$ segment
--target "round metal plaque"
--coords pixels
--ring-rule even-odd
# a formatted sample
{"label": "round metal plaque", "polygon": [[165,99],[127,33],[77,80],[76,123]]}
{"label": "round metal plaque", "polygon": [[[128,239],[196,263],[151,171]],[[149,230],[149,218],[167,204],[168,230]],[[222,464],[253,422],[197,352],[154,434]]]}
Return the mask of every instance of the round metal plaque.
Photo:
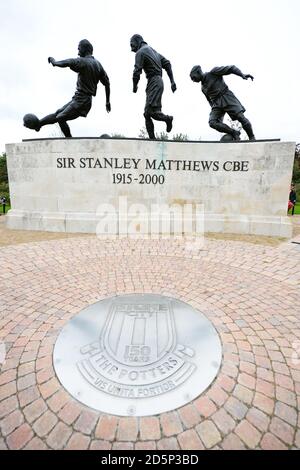
{"label": "round metal plaque", "polygon": [[62,384],[71,395],[87,406],[106,413],[123,416],[147,416],[169,411],[181,407],[197,397],[206,390],[216,376],[221,365],[222,351],[220,339],[211,322],[202,314],[183,302],[159,295],[147,294],[120,296],[104,300],[90,306],[72,319],[61,331],[54,348],[54,366],[58,377]]}

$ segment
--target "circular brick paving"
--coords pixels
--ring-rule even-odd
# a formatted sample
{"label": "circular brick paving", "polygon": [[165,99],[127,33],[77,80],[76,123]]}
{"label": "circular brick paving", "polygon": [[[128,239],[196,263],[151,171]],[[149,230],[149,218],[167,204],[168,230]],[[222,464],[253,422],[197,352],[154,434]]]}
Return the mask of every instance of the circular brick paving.
{"label": "circular brick paving", "polygon": [[[300,448],[300,361],[297,357],[297,348],[300,357],[300,305],[299,294],[300,272],[300,251],[298,245],[284,244],[274,248],[237,242],[207,240],[202,249],[192,248],[182,240],[115,240],[100,240],[90,237],[26,244],[1,249],[0,283],[2,294],[0,302],[0,338],[5,344],[7,355],[0,376],[0,449],[169,449],[239,449],[248,448],[277,449]],[[93,411],[76,401],[65,391],[56,377],[52,362],[53,346],[62,327],[85,307],[107,297],[117,295],[143,292],[165,295],[179,299],[204,313],[217,329],[223,343],[223,361],[219,375],[207,391],[188,405],[169,413],[141,418],[112,416]]]}

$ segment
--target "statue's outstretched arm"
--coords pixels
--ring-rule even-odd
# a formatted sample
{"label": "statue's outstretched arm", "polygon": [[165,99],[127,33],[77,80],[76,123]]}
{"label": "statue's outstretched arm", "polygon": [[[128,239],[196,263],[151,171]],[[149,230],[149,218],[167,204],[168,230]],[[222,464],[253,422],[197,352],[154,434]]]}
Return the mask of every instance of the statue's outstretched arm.
{"label": "statue's outstretched arm", "polygon": [[216,68],[212,69],[211,73],[215,73],[213,74],[221,76],[225,75],[234,74],[246,80],[250,79],[249,78],[254,81],[254,77],[252,75],[248,74],[243,74],[241,70],[237,67],[233,65],[229,65],[231,66],[214,67]]}
{"label": "statue's outstretched arm", "polygon": [[253,82],[254,78],[252,75],[248,74],[243,74],[240,69],[239,69],[235,66],[231,66],[233,67],[233,71],[230,73],[232,73],[239,76],[245,80],[248,80],[250,78]]}
{"label": "statue's outstretched arm", "polygon": [[243,76],[243,79],[248,80],[250,78],[253,82],[254,78],[252,75],[249,74],[247,74]]}
{"label": "statue's outstretched arm", "polygon": [[70,67],[71,67],[74,61],[73,59],[68,59],[60,61],[56,61],[53,57],[49,57],[48,60],[48,62],[52,64],[54,66],[63,68]]}

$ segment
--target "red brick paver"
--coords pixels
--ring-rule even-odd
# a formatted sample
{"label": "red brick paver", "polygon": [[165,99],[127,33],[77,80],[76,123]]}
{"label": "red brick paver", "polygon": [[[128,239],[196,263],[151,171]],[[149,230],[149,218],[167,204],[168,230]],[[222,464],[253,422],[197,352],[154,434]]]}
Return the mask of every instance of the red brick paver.
{"label": "red brick paver", "polygon": [[126,418],[120,418],[117,436],[117,439],[121,441],[134,441],[137,439],[138,431],[138,422],[136,418],[130,418],[124,417]]}
{"label": "red brick paver", "polygon": [[[3,294],[0,305],[0,340],[8,346],[7,356],[0,373],[0,449],[117,449],[171,450],[184,449],[283,449],[300,448],[300,366],[295,349],[300,340],[300,249],[288,243],[277,246],[265,246],[226,240],[206,240],[203,249],[187,246],[183,240],[98,240],[94,237],[77,237],[68,239],[32,243],[1,248],[0,284]],[[85,307],[107,297],[135,292],[156,293],[174,297],[188,303],[208,317],[219,333],[223,349],[223,362],[218,375],[209,388],[192,402],[176,410],[149,417],[119,417],[88,409],[64,390],[55,374],[52,358],[54,344],[62,327]]]}
{"label": "red brick paver", "polygon": [[115,438],[118,423],[118,419],[116,417],[107,415],[104,415],[100,417],[95,433],[96,438],[102,440],[113,441]]}
{"label": "red brick paver", "polygon": [[217,444],[221,442],[222,439],[220,434],[217,428],[212,421],[207,420],[196,427],[197,431],[205,447],[209,449],[213,447]]}
{"label": "red brick paver", "polygon": [[155,417],[146,417],[140,419],[140,436],[141,440],[146,440],[148,441],[153,440],[159,440],[161,437],[161,433],[160,428],[159,419]]}

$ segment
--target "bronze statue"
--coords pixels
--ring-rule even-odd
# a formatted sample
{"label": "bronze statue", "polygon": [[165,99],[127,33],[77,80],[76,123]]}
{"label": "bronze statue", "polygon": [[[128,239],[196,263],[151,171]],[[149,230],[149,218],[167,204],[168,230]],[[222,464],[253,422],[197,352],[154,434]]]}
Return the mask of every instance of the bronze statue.
{"label": "bronze statue", "polygon": [[164,121],[167,127],[167,132],[172,131],[173,120],[173,116],[169,116],[162,113],[162,103],[161,103],[164,86],[162,78],[162,69],[166,70],[170,80],[172,92],[175,92],[177,87],[174,81],[171,63],[164,57],[149,46],[144,40],[142,36],[135,34],[131,39],[130,43],[132,51],[136,53],[134,70],[133,75],[133,93],[137,92],[141,73],[144,70],[148,81],[146,91],[146,103],[144,113],[146,128],[150,139],[155,139],[154,126],[153,120]]}
{"label": "bronze statue", "polygon": [[106,108],[107,112],[111,112],[110,97],[110,84],[108,76],[100,63],[92,56],[93,52],[93,46],[88,40],[84,39],[79,42],[78,49],[78,58],[57,61],[52,57],[48,57],[48,62],[54,67],[68,67],[73,71],[78,73],[78,77],[76,91],[71,101],[55,112],[39,120],[35,115],[30,114],[24,115],[24,126],[38,131],[44,126],[50,124],[58,123],[65,137],[72,137],[67,121],[74,120],[81,116],[86,117],[90,110],[92,105],[92,96],[96,96],[97,86],[99,81],[104,85],[106,94]]}
{"label": "bronze statue", "polygon": [[204,73],[199,65],[193,67],[190,76],[191,80],[195,82],[201,82],[202,86],[202,91],[206,97],[212,109],[210,114],[209,121],[210,127],[218,131],[231,135],[233,140],[240,140],[240,131],[232,129],[227,125],[222,122],[226,113],[230,116],[231,119],[239,121],[247,134],[250,141],[254,141],[255,139],[251,123],[244,115],[245,109],[235,95],[230,91],[223,78],[224,75],[234,74],[246,80],[250,78],[253,82],[254,77],[250,74],[245,75],[234,65],[230,66],[218,67],[213,68],[210,72]]}

